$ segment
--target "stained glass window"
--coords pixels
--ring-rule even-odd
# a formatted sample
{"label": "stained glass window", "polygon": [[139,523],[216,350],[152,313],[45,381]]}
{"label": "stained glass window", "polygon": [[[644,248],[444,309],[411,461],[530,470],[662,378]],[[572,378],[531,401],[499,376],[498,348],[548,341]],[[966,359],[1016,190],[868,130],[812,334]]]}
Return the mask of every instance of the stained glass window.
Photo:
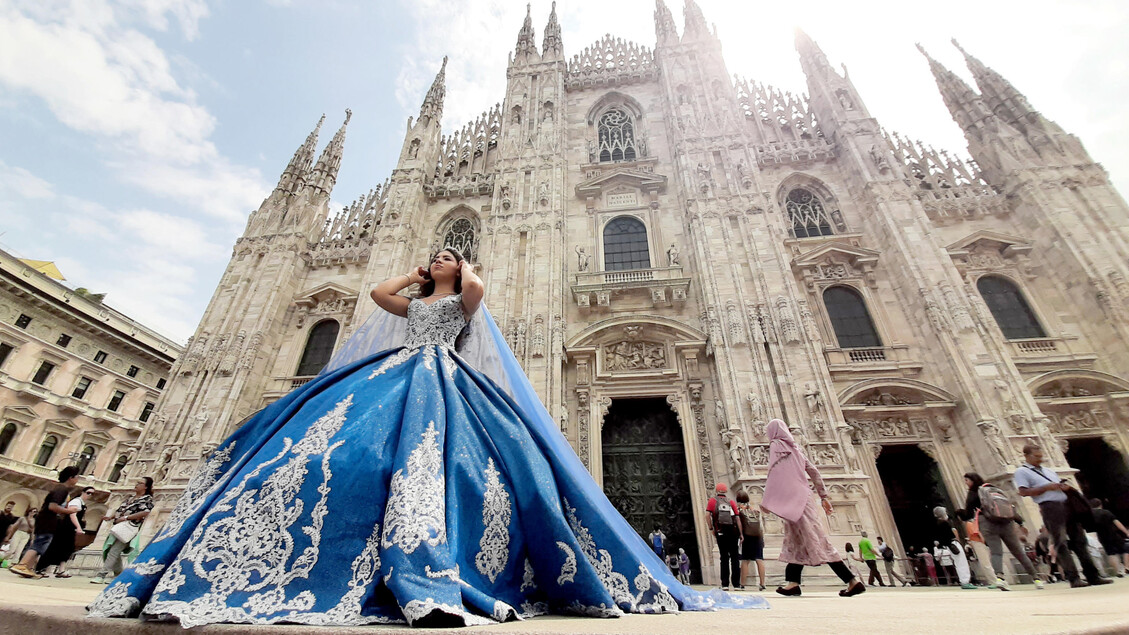
{"label": "stained glass window", "polygon": [[443,246],[451,246],[458,250],[468,262],[475,262],[474,256],[476,235],[473,223],[468,218],[457,218],[449,227],[444,237]]}
{"label": "stained glass window", "polygon": [[610,109],[600,117],[598,124],[598,145],[600,162],[619,161],[632,161],[637,157],[637,153],[634,129],[632,118],[622,109]]}
{"label": "stained glass window", "polygon": [[1007,339],[1025,339],[1046,337],[1045,333],[1019,289],[1011,281],[995,276],[985,276],[978,280],[977,287],[1002,332]]}
{"label": "stained glass window", "polygon": [[298,368],[296,372],[296,376],[312,376],[318,374],[328,362],[333,352],[340,326],[336,320],[325,320],[315,325],[311,330]]}
{"label": "stained glass window", "polygon": [[830,218],[819,198],[807,189],[797,188],[789,192],[786,199],[786,208],[792,227],[792,234],[798,238],[833,235]]}
{"label": "stained glass window", "polygon": [[831,286],[823,292],[823,300],[840,348],[874,348],[883,346],[862,297],[858,292],[851,288],[840,286]]}
{"label": "stained glass window", "polygon": [[625,216],[614,219],[605,226],[603,233],[603,241],[605,268],[607,271],[651,268],[646,227],[636,218]]}

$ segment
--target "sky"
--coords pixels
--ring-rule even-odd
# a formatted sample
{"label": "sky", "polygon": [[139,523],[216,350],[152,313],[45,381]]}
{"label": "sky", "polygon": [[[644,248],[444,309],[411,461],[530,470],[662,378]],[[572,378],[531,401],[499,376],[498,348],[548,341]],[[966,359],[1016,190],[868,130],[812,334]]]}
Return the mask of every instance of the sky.
{"label": "sky", "polygon": [[[327,117],[320,143],[325,144],[351,107],[353,114],[332,205],[338,208],[385,180],[396,162],[408,117],[414,115],[445,54],[450,56],[443,128],[452,131],[503,99],[506,63],[526,11],[525,0],[0,0],[0,247],[21,257],[56,261],[70,285],[108,294],[105,303],[181,343],[193,333],[249,215],[272,189],[287,162],[323,112]],[[952,38],[1015,84],[1042,113],[1079,137],[1124,193],[1129,187],[1129,120],[1122,105],[1129,96],[1129,4],[1120,0],[948,0],[944,3],[820,0],[698,0],[708,22],[716,23],[729,72],[795,92],[807,92],[792,40],[795,27],[804,29],[836,64],[845,64],[870,113],[887,129],[963,155],[966,142],[947,111],[915,42],[971,82]],[[568,59],[607,33],[654,47],[653,0],[559,0],[557,9]],[[550,10],[549,0],[537,0],[531,8],[538,45]],[[681,26],[682,0],[667,0]]]}

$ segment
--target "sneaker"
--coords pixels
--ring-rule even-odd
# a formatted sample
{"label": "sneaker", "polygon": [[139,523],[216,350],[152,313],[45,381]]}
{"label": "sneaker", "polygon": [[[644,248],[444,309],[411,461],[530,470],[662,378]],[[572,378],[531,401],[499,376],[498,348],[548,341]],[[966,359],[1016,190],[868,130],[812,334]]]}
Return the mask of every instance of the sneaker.
{"label": "sneaker", "polygon": [[1035,588],[1038,590],[1044,590],[1045,586],[1044,582],[1038,579],[1035,579],[1034,582]]}
{"label": "sneaker", "polygon": [[102,576],[96,576],[89,581],[93,584],[104,584],[106,579]]}
{"label": "sneaker", "polygon": [[1001,578],[997,577],[995,583],[995,587],[1002,591],[1009,591],[1011,590],[1009,586],[1006,581]]}
{"label": "sneaker", "polygon": [[721,588],[722,591],[727,592],[731,589],[730,588],[728,585],[723,585]]}
{"label": "sneaker", "polygon": [[962,584],[960,588],[964,590],[975,590],[979,588],[977,586],[970,583],[964,583],[966,584]]}
{"label": "sneaker", "polygon": [[17,564],[8,569],[13,573],[25,578],[34,578],[36,574],[32,571],[22,564]]}

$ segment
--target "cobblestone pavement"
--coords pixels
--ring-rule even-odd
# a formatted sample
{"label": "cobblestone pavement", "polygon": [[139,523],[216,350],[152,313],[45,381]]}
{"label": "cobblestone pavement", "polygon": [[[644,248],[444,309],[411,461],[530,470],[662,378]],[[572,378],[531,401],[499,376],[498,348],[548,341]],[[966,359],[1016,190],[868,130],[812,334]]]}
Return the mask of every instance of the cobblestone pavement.
{"label": "cobblestone pavement", "polygon": [[[924,633],[945,632],[1009,634],[1081,632],[1129,634],[1129,579],[1122,579],[1110,586],[1072,591],[1064,584],[1049,585],[1045,592],[1022,586],[1009,593],[986,589],[966,591],[930,588],[879,588],[852,599],[838,598],[836,587],[811,586],[802,598],[784,598],[767,593],[772,609],[759,611],[726,611],[660,616],[629,616],[617,619],[582,619],[551,616],[520,622],[464,629],[469,632],[517,634],[600,633],[700,635],[709,632],[739,632],[812,634],[829,633]],[[87,635],[123,634],[172,635],[185,632],[174,625],[145,623],[135,620],[84,620],[84,607],[100,589],[85,578],[26,580],[0,570],[0,633],[32,634],[78,632]],[[257,627],[227,625],[203,629],[215,633],[295,634],[308,632],[389,634],[406,631],[402,627],[320,628],[293,626]]]}

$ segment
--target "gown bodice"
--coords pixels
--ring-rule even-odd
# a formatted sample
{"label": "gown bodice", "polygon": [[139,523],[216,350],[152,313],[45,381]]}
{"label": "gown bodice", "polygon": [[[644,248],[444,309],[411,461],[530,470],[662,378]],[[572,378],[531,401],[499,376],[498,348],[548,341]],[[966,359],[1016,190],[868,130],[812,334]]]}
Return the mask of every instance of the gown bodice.
{"label": "gown bodice", "polygon": [[412,299],[408,306],[407,317],[407,335],[405,346],[410,349],[431,345],[453,348],[457,337],[467,323],[462,306],[462,293],[441,298],[429,304],[419,299]]}

